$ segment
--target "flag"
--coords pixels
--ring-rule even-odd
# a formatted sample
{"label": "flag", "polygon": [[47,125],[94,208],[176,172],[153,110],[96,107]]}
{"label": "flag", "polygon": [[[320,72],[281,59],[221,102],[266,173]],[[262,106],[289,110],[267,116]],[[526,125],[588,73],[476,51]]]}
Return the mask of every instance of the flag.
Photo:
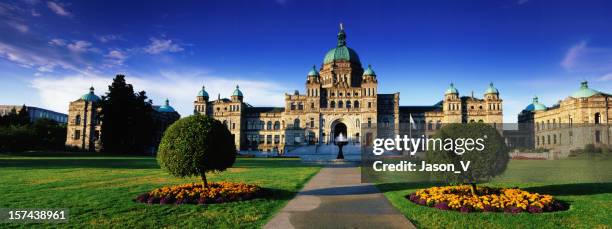
{"label": "flag", "polygon": [[416,129],[416,126],[414,125],[416,125],[414,120],[411,114],[408,115],[410,115],[410,119],[411,129]]}

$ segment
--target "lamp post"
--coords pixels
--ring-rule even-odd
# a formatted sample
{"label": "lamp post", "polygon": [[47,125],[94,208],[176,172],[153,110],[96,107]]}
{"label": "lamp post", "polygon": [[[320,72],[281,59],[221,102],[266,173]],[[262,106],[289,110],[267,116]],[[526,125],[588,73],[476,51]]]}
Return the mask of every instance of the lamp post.
{"label": "lamp post", "polygon": [[339,147],[339,151],[337,157],[337,159],[344,159],[343,151],[342,151],[344,144],[345,146],[348,142],[347,138],[342,135],[342,133],[341,133],[336,137],[335,142],[335,144]]}

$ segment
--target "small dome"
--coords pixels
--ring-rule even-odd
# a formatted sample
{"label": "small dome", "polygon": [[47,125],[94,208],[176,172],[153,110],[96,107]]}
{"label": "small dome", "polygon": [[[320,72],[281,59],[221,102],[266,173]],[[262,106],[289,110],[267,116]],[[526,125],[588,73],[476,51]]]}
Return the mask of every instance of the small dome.
{"label": "small dome", "polygon": [[364,71],[363,75],[376,75],[372,68],[371,69],[371,65],[368,65],[368,68]]}
{"label": "small dome", "polygon": [[170,113],[171,112],[175,112],[174,108],[173,107],[169,105],[169,101],[167,98],[165,101],[165,104],[161,106],[156,110],[159,112],[166,112]]}
{"label": "small dome", "polygon": [[493,83],[491,82],[489,85],[489,86],[485,92],[485,94],[499,94],[499,93],[498,89],[494,87]]}
{"label": "small dome", "polygon": [[319,72],[316,70],[316,65],[313,65],[312,69],[308,72],[308,76],[319,76]]}
{"label": "small dome", "polygon": [[571,97],[576,98],[586,98],[600,93],[600,92],[589,88],[588,86],[588,82],[586,81],[582,81],[581,84],[580,89],[572,93]]}
{"label": "small dome", "polygon": [[243,94],[240,90],[238,85],[237,85],[232,95],[232,96],[236,96],[243,97]]}
{"label": "small dome", "polygon": [[540,111],[547,110],[547,107],[543,104],[538,102],[538,98],[537,96],[533,98],[533,102],[524,109],[526,111]]}
{"label": "small dome", "polygon": [[445,95],[448,94],[459,94],[458,90],[455,88],[453,83],[452,82],[446,91],[445,90]]}
{"label": "small dome", "polygon": [[94,94],[94,87],[90,87],[90,92],[80,97],[82,98],[79,98],[88,102],[97,102],[101,100],[98,96]]}
{"label": "small dome", "polygon": [[204,86],[203,85],[201,91],[199,91],[198,96],[202,97],[209,98],[209,95],[206,91]]}

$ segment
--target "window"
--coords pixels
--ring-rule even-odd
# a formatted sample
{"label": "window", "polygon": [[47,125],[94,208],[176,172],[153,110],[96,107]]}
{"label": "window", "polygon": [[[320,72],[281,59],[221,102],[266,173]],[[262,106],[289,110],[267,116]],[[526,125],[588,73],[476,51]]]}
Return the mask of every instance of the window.
{"label": "window", "polygon": [[295,110],[295,103],[291,103],[290,108],[290,110]]}
{"label": "window", "polygon": [[265,140],[264,135],[259,135],[258,138],[260,144],[263,144]]}
{"label": "window", "polygon": [[280,128],[280,122],[279,121],[275,121],[274,126],[274,130],[279,130]]}
{"label": "window", "polygon": [[351,101],[346,101],[346,108],[351,108]]}
{"label": "window", "polygon": [[331,101],[330,104],[330,108],[335,108],[335,101]]}
{"label": "window", "polygon": [[601,116],[599,112],[598,112],[596,113],[595,114],[594,119],[594,123],[596,124],[600,124],[601,118]]}
{"label": "window", "polygon": [[267,123],[267,130],[271,130],[272,128],[272,123],[273,122],[269,121]]}
{"label": "window", "polygon": [[266,135],[266,143],[268,144],[272,144],[272,135]]}
{"label": "window", "polygon": [[338,103],[338,108],[343,108],[343,103],[344,102],[340,101]]}
{"label": "window", "polygon": [[260,121],[259,124],[259,128],[257,129],[263,130],[264,128],[265,122],[264,121]]}
{"label": "window", "polygon": [[235,129],[236,128],[235,123],[232,123],[232,129]]}
{"label": "window", "polygon": [[274,144],[279,144],[280,140],[280,136],[278,135],[274,135]]}
{"label": "window", "polygon": [[433,123],[434,122],[430,121],[429,120],[427,128],[428,130],[432,130],[433,128]]}
{"label": "window", "polygon": [[298,110],[303,110],[304,108],[303,103],[300,102],[298,105]]}
{"label": "window", "polygon": [[354,104],[354,108],[359,108],[359,101],[355,101]]}
{"label": "window", "polygon": [[300,120],[299,119],[295,119],[294,122],[294,127],[296,128],[300,128]]}
{"label": "window", "polygon": [[75,119],[75,123],[76,125],[80,125],[81,123],[81,116],[79,115],[77,115]]}
{"label": "window", "polygon": [[372,107],[372,103],[370,102],[368,102],[368,108],[371,108]]}
{"label": "window", "polygon": [[315,123],[314,118],[310,118],[310,127],[313,128],[315,127]]}
{"label": "window", "polygon": [[79,140],[81,137],[81,131],[79,130],[75,130],[74,137],[75,140]]}
{"label": "window", "polygon": [[372,123],[371,118],[368,118],[368,128],[371,128],[372,124],[371,126]]}
{"label": "window", "polygon": [[311,109],[314,109],[315,108],[315,104],[313,103],[311,103]]}

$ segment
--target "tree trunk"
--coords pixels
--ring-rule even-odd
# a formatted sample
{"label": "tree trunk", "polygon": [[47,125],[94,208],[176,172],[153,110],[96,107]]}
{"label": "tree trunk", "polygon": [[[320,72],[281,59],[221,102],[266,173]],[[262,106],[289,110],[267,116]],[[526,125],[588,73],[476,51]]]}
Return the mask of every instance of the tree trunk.
{"label": "tree trunk", "polygon": [[471,187],[471,192],[473,196],[477,196],[477,188],[476,183],[470,183]]}
{"label": "tree trunk", "polygon": [[201,176],[202,182],[202,186],[203,188],[207,188],[208,187],[207,183],[207,179],[204,171],[203,173],[202,171]]}

